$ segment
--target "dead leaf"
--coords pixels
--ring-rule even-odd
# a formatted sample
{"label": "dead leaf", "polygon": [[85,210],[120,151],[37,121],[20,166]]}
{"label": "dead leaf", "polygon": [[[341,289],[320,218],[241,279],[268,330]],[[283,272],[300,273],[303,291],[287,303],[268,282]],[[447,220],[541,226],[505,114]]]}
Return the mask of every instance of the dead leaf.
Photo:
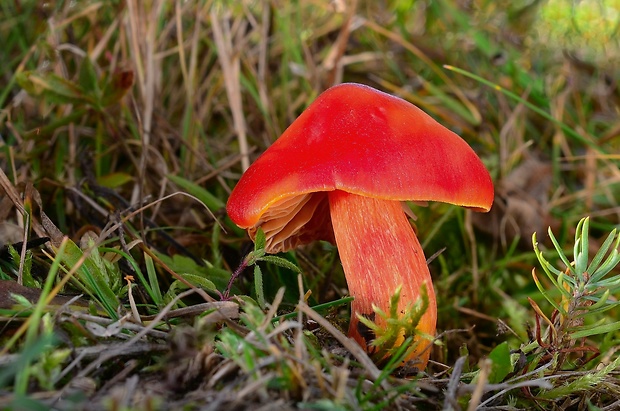
{"label": "dead leaf", "polygon": [[17,243],[21,241],[23,237],[23,228],[22,228],[16,224],[9,222],[2,222],[0,225],[0,247],[4,247],[5,245]]}
{"label": "dead leaf", "polygon": [[549,212],[549,193],[552,181],[552,169],[550,163],[541,160],[531,155],[503,179],[496,183],[494,204],[488,214],[476,213],[472,215],[472,222],[477,229],[490,235],[495,241],[499,241],[505,250],[518,237],[520,246],[531,249],[532,245],[531,239],[533,233],[537,232],[540,240],[544,238],[548,226],[555,224]]}

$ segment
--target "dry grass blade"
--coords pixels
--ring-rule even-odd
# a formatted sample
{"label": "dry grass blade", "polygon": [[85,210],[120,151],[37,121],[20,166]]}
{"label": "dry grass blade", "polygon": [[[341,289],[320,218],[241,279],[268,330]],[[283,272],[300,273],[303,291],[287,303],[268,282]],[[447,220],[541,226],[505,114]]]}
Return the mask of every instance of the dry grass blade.
{"label": "dry grass blade", "polygon": [[463,92],[441,69],[438,65],[434,62],[421,50],[413,44],[405,39],[400,35],[383,27],[368,19],[363,22],[368,27],[379,34],[388,38],[396,43],[401,45],[421,60],[433,70],[450,88],[468,110],[475,119],[478,124],[482,121],[482,116],[477,108]]}
{"label": "dry grass blade", "polygon": [[137,169],[138,177],[130,200],[132,204],[141,203],[145,195],[145,183],[147,179],[147,174],[154,121],[155,104],[158,100],[157,93],[161,87],[162,77],[161,59],[157,58],[158,38],[157,30],[162,12],[166,5],[166,1],[158,0],[150,3],[136,2],[132,0],[127,0],[128,16],[128,33],[130,37],[130,54],[133,59],[133,65],[138,75],[138,87],[140,92],[142,112],[136,111],[136,116],[139,124],[141,144],[139,163]]}
{"label": "dry grass blade", "polygon": [[[188,296],[195,292],[195,290],[188,290],[178,295],[165,307],[161,311],[152,321],[151,323],[144,327],[135,335],[131,339],[115,348],[114,350],[108,350],[87,366],[78,374],[77,378],[82,378],[87,376],[107,361],[124,353],[140,341],[140,339],[146,335],[162,321],[171,309],[179,300]],[[217,311],[219,308],[216,304],[213,308]]]}
{"label": "dry grass blade", "polygon": [[[229,16],[224,12],[219,12],[214,9],[210,11],[210,16],[214,39],[218,52],[218,56],[221,66],[230,107],[233,117],[234,128],[237,135],[241,157],[241,164],[244,171],[249,167],[249,153],[246,132],[246,125],[243,110],[240,77],[240,49],[236,49],[233,44],[233,36],[229,23]],[[243,32],[243,23],[235,35],[237,39]],[[224,21],[223,25],[220,21],[220,18]]]}
{"label": "dry grass blade", "polygon": [[[345,335],[333,325],[304,302],[300,302],[298,305],[298,309],[309,318],[315,321],[344,346],[355,358],[362,366],[371,380],[375,381],[381,376],[381,372],[367,354],[356,342]],[[390,384],[384,380],[381,383],[382,388],[386,390],[390,390]]]}
{"label": "dry grass blade", "polygon": [[[21,215],[25,215],[26,212],[23,201],[18,192],[7,176],[2,168],[0,168],[0,186],[16,208]],[[39,236],[45,236],[46,234],[36,223],[33,227]]]}
{"label": "dry grass blade", "polygon": [[[239,317],[239,305],[231,301],[214,301],[205,303],[197,304],[168,311],[162,319],[165,320],[182,317],[192,317],[203,313],[210,310],[216,310],[211,313],[203,317],[202,320],[207,323],[213,323],[225,320],[236,319]],[[152,321],[159,316],[157,315],[152,315],[148,316],[141,316],[142,321]]]}
{"label": "dry grass blade", "polygon": [[448,387],[447,385],[443,406],[443,410],[450,411],[459,409],[456,395],[460,380],[462,376],[463,368],[466,360],[467,362],[467,357],[460,357],[456,362],[453,368],[452,374],[449,380]]}
{"label": "dry grass blade", "polygon": [[478,382],[477,382],[467,409],[467,411],[475,411],[480,403],[482,397],[485,390],[485,386],[491,369],[492,361],[488,359],[484,359],[480,367],[480,372],[478,376]]}

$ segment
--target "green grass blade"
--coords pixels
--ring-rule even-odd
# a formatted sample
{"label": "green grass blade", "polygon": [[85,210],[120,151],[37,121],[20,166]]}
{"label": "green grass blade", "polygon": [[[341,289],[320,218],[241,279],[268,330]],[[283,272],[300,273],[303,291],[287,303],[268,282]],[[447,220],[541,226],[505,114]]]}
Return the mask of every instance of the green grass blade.
{"label": "green grass blade", "polygon": [[213,212],[215,212],[225,207],[225,203],[217,197],[202,187],[182,177],[174,175],[168,174],[166,177],[189,193],[197,198],[201,201]]}
{"label": "green grass blade", "polygon": [[449,65],[443,65],[446,69],[457,73],[463,75],[489,87],[522,104],[559,127],[571,137],[598,152],[605,154],[606,152],[600,145],[579,133],[564,123],[556,119],[551,115],[518,95],[498,85],[466,70]]}

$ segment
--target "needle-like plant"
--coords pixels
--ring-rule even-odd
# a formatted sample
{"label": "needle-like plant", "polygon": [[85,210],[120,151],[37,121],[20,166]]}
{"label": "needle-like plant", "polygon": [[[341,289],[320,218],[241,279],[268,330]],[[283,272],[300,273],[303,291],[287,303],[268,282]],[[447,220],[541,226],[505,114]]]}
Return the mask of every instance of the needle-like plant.
{"label": "needle-like plant", "polygon": [[[620,233],[615,229],[610,233],[593,258],[589,261],[589,218],[583,218],[577,225],[575,237],[573,262],[570,262],[550,229],[548,233],[561,261],[565,264],[565,269],[558,269],[545,258],[538,246],[535,232],[533,236],[534,250],[544,272],[553,285],[553,289],[560,293],[559,301],[545,288],[534,269],[532,273],[535,283],[542,294],[555,309],[550,318],[546,316],[538,305],[530,298],[530,302],[536,313],[536,339],[539,346],[543,348],[550,354],[559,354],[557,368],[561,367],[567,355],[572,352],[592,352],[598,355],[598,349],[592,346],[586,346],[584,340],[579,346],[575,347],[576,340],[620,330],[620,321],[610,323],[606,317],[597,320],[596,316],[617,306],[620,302],[614,297],[620,289],[620,274],[609,275],[620,262],[620,255],[618,249],[620,245]],[[541,334],[541,320],[547,328],[545,335]]]}
{"label": "needle-like plant", "polygon": [[[376,363],[383,366],[387,364],[397,365],[418,348],[420,339],[432,340],[433,336],[424,333],[417,329],[420,321],[429,306],[429,300],[427,288],[424,284],[420,289],[420,296],[415,302],[408,304],[403,314],[398,310],[401,293],[401,287],[397,288],[391,299],[388,313],[373,305],[375,317],[382,318],[381,323],[377,323],[371,318],[358,314],[358,318],[360,322],[374,338],[370,344],[369,352]],[[416,368],[417,363],[414,359],[411,364]]]}

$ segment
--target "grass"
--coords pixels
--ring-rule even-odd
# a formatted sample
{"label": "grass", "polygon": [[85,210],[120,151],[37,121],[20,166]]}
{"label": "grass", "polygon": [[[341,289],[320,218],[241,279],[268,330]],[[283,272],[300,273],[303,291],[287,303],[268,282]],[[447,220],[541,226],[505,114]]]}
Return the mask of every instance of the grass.
{"label": "grass", "polygon": [[[619,405],[618,242],[620,183],[618,170],[620,125],[618,3],[612,0],[511,2],[397,1],[376,2],[160,1],[146,2],[7,2],[1,3],[0,178],[0,258],[0,409],[220,409],[224,408],[345,410],[412,409],[612,409]],[[428,369],[413,377],[397,366],[399,353],[379,366],[343,334],[348,322],[346,286],[335,247],[322,243],[277,256],[267,255],[226,217],[224,207],[230,191],[249,163],[265,150],[321,91],[340,81],[362,82],[409,100],[461,135],[477,152],[493,175],[497,194],[493,211],[483,216],[440,203],[415,208],[417,233],[430,261],[439,306],[438,333]]]}

